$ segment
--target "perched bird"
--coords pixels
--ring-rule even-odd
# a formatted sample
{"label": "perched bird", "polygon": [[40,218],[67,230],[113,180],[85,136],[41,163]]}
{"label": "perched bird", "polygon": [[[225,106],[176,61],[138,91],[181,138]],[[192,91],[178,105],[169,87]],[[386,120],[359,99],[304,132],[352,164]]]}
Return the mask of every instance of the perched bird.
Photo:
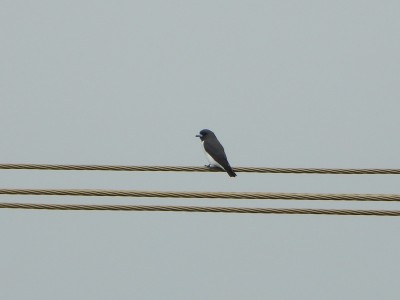
{"label": "perched bird", "polygon": [[202,142],[204,148],[205,154],[210,164],[209,163],[208,167],[218,167],[226,171],[230,177],[238,176],[234,172],[229,163],[223,147],[218,140],[215,135],[212,131],[207,129],[203,129],[196,137],[199,137]]}

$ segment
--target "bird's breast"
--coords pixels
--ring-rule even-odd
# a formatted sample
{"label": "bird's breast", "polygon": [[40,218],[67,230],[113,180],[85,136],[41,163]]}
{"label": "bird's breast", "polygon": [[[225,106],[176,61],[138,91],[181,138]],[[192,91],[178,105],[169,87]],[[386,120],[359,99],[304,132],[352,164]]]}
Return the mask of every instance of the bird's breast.
{"label": "bird's breast", "polygon": [[219,163],[215,161],[213,157],[206,151],[204,145],[204,141],[201,143],[203,144],[203,148],[205,155],[211,166],[222,168],[224,171],[224,169]]}

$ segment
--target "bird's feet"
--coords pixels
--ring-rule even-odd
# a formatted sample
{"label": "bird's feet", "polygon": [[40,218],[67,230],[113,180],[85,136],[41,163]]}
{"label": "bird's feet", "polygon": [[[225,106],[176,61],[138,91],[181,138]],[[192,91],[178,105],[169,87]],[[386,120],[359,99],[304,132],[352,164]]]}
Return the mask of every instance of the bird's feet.
{"label": "bird's feet", "polygon": [[206,165],[204,166],[210,169],[216,170],[220,168],[219,167],[211,164]]}

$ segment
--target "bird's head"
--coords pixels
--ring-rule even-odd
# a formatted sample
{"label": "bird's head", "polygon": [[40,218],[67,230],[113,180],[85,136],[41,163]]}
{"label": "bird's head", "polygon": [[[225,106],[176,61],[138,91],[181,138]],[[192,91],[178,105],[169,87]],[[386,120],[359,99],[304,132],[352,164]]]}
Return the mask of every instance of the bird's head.
{"label": "bird's head", "polygon": [[210,130],[206,129],[202,129],[204,130],[201,130],[199,134],[196,135],[196,137],[198,137],[203,141],[208,137],[212,136],[213,135],[215,134]]}

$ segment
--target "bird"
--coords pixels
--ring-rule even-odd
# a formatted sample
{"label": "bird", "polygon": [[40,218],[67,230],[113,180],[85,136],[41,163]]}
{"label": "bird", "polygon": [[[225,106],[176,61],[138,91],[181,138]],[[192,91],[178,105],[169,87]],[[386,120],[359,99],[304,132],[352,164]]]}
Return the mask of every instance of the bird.
{"label": "bird", "polygon": [[206,167],[218,167],[222,169],[227,172],[230,177],[235,177],[237,176],[230,165],[228,161],[223,147],[218,140],[216,136],[212,131],[207,129],[202,129],[200,133],[195,136],[199,137],[202,142],[204,149],[205,154],[210,164]]}

